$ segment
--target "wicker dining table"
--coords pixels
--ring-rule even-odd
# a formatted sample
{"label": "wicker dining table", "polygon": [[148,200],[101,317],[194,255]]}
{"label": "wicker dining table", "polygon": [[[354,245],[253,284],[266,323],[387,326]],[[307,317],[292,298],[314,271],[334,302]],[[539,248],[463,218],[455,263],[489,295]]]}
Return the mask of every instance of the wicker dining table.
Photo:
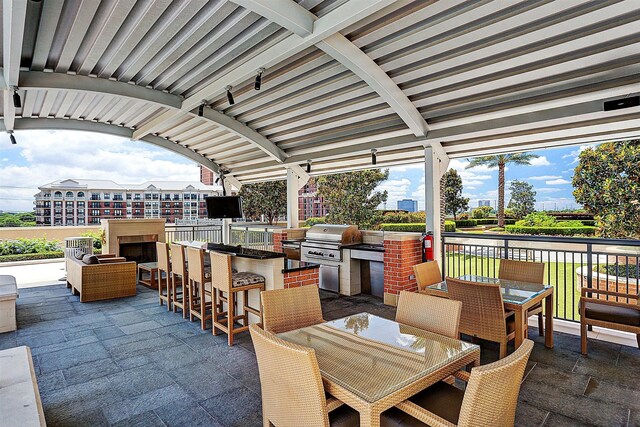
{"label": "wicker dining table", "polygon": [[[461,280],[485,283],[492,283],[499,284],[501,289],[505,310],[514,312],[515,316],[515,347],[518,348],[526,337],[525,332],[528,326],[528,320],[527,311],[531,308],[544,301],[545,319],[545,346],[552,349],[554,345],[553,338],[554,289],[551,285],[501,279],[472,275],[465,275],[458,278]],[[448,298],[448,291],[446,281],[428,286],[421,292],[431,295]]]}
{"label": "wicker dining table", "polygon": [[381,413],[437,382],[469,366],[478,366],[480,362],[480,347],[475,345],[405,325],[368,313],[361,313],[332,321],[278,334],[280,338],[315,350],[325,389],[330,394],[360,412],[360,426],[379,426]]}

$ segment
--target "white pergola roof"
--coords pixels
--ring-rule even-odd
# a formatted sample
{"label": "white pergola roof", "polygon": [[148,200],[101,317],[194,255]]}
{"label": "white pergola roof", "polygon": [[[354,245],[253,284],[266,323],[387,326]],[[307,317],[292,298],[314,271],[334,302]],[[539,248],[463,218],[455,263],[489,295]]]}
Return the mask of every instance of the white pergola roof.
{"label": "white pergola roof", "polygon": [[[580,0],[440,0],[297,0],[172,0],[42,0],[2,0],[2,22],[2,130],[57,129],[97,131],[145,141],[180,153],[214,170],[225,169],[233,183],[285,178],[287,167],[304,177],[304,164],[312,159],[313,175],[369,167],[371,149],[378,149],[378,166],[405,164],[424,159],[424,146],[429,145],[452,158],[633,137],[640,134],[640,107],[603,112],[603,101],[640,93],[640,0]],[[18,87],[23,108],[14,109],[11,88]],[[264,67],[262,90],[253,90],[255,74]],[[236,105],[228,105],[225,88],[231,86]],[[205,102],[204,117],[198,117],[198,106]]]}

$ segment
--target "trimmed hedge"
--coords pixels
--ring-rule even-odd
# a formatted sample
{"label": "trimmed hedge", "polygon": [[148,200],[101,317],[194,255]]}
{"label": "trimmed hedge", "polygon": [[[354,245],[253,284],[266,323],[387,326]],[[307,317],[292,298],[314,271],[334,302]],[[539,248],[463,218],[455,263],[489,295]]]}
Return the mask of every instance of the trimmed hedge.
{"label": "trimmed hedge", "polygon": [[48,259],[59,258],[64,258],[64,251],[56,251],[52,252],[37,253],[23,254],[18,254],[6,255],[0,256],[0,263],[5,262],[12,262],[32,260]]}
{"label": "trimmed hedge", "polygon": [[508,225],[505,228],[508,233],[515,234],[544,235],[559,235],[563,236],[584,235],[594,235],[596,231],[596,227],[591,226],[571,227],[535,227],[525,226]]}
{"label": "trimmed hedge", "polygon": [[478,220],[473,219],[470,219],[466,220],[455,220],[455,223],[457,227],[474,227],[478,225]]}
{"label": "trimmed hedge", "polygon": [[[407,232],[425,232],[425,223],[387,223],[380,225],[380,229],[384,231]],[[455,223],[452,221],[445,221],[445,231],[450,232],[454,232],[456,228],[455,227]]]}

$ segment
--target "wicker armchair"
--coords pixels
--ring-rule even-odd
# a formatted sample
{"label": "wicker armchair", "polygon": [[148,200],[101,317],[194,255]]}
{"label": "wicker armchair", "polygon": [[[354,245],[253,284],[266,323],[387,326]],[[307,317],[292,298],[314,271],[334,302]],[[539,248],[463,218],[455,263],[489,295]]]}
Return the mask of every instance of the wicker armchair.
{"label": "wicker armchair", "polygon": [[418,291],[421,292],[428,286],[441,282],[442,282],[442,274],[437,261],[431,261],[418,264],[413,266],[413,270],[415,275],[418,286]]}
{"label": "wicker armchair", "polygon": [[[635,295],[611,291],[592,288],[582,288],[580,302],[579,306],[580,310],[581,328],[581,353],[587,356],[587,327],[590,325],[627,332],[636,333],[638,347],[640,348],[640,295]],[[607,300],[592,298],[591,294],[606,295],[613,298]],[[635,301],[634,305],[626,301]],[[618,301],[621,299],[625,301]]]}
{"label": "wicker armchair", "polygon": [[280,333],[324,322],[321,306],[318,287],[310,285],[296,288],[282,289],[265,291],[261,292],[263,321],[263,326],[265,330],[274,333]]}
{"label": "wicker armchair", "polygon": [[[499,279],[520,281],[543,284],[544,282],[544,274],[545,264],[540,262],[514,261],[516,260],[500,259],[499,275]],[[527,318],[534,315],[538,315],[538,330],[540,336],[544,336],[544,322],[542,312],[542,301],[527,310]],[[525,335],[528,335],[528,331],[525,329]]]}
{"label": "wicker armchair", "polygon": [[412,326],[442,335],[457,339],[459,336],[459,329],[460,317],[462,306],[462,302],[406,291],[401,291],[399,296],[395,320],[400,323]]}
{"label": "wicker armchair", "polygon": [[262,409],[265,426],[274,425],[279,427],[316,426],[329,426],[340,420],[340,426],[359,426],[359,416],[356,411],[344,405],[335,398],[327,397],[324,390],[321,376],[314,350],[285,341],[253,324],[249,327],[256,354],[261,385]]}
{"label": "wicker armchair", "polygon": [[441,381],[398,405],[396,409],[388,410],[382,414],[381,425],[409,426],[426,424],[433,427],[470,426],[488,426],[497,427],[514,425],[516,407],[521,383],[533,345],[531,340],[525,339],[521,346],[511,355],[494,363],[472,369],[470,374],[466,375],[467,386],[465,392]]}
{"label": "wicker armchair", "polygon": [[500,358],[505,358],[507,351],[507,343],[515,337],[515,317],[513,311],[505,312],[501,291],[499,285],[466,281],[451,278],[447,278],[448,293],[451,299],[462,302],[462,308],[460,326],[460,332],[470,336],[500,343]]}

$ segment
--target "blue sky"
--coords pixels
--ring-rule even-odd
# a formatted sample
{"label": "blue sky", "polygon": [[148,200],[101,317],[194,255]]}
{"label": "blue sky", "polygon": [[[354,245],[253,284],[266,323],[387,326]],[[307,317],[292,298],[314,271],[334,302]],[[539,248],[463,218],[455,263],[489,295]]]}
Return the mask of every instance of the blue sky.
{"label": "blue sky", "polygon": [[[33,207],[33,195],[38,191],[37,187],[58,179],[75,178],[109,179],[121,183],[139,183],[149,180],[166,180],[197,181],[199,177],[198,167],[192,162],[168,151],[140,142],[126,140],[121,138],[85,132],[57,131],[16,131],[17,145],[11,145],[8,136],[0,137],[0,211],[30,211]],[[571,181],[578,154],[586,146],[576,146],[564,148],[533,151],[540,156],[531,166],[508,166],[506,173],[507,182],[514,179],[525,180],[533,184],[537,192],[537,209],[558,209],[577,206],[572,195]],[[420,209],[424,209],[424,177],[423,164],[390,168],[390,179],[379,187],[389,192],[387,208],[395,210],[397,199],[410,198],[418,200]],[[482,168],[465,170],[466,159],[453,159],[450,165],[462,175],[465,195],[471,199],[470,206],[476,207],[479,199],[491,200],[492,206],[497,198],[497,170]]]}

